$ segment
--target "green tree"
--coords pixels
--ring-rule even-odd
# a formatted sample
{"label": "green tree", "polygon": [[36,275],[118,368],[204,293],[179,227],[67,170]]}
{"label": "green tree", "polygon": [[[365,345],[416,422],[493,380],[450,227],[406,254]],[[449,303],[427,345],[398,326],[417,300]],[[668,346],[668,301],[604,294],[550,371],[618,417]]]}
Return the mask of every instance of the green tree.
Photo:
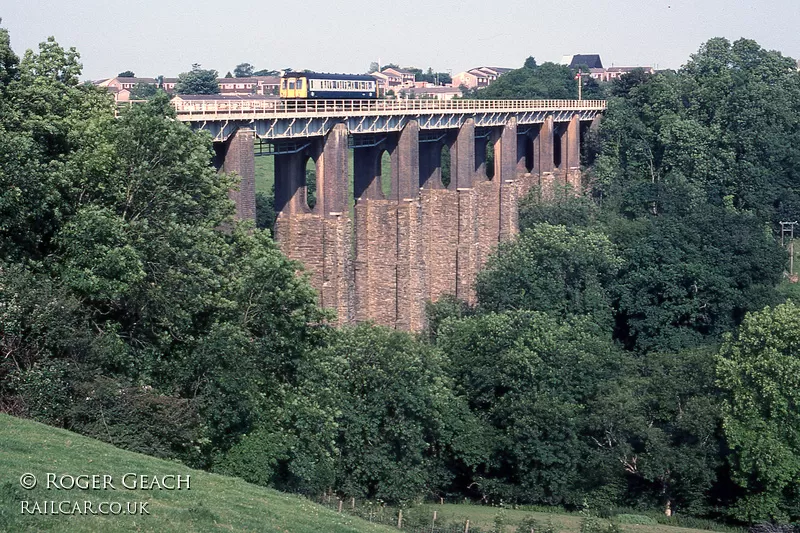
{"label": "green tree", "polygon": [[[746,313],[777,301],[775,286],[781,278],[786,257],[766,227],[754,215],[705,204],[702,208],[691,209],[692,203],[680,200],[680,195],[659,194],[651,197],[660,207],[660,216],[649,215],[635,220],[619,219],[609,225],[610,238],[622,252],[624,263],[612,287],[617,311],[617,335],[628,347],[643,351],[675,351],[718,339],[721,334],[736,327]],[[663,189],[669,191],[669,183]]]}
{"label": "green tree", "polygon": [[127,71],[120,72],[117,76],[120,77],[125,77],[134,78],[135,76],[134,72],[129,70],[125,70]]}
{"label": "green tree", "polygon": [[253,76],[254,68],[252,64],[248,63],[241,63],[236,66],[233,73],[234,77],[239,78],[249,77]]}
{"label": "green tree", "polygon": [[574,74],[568,67],[547,62],[536,66],[535,60],[531,61],[526,60],[526,66],[503,74],[489,86],[478,90],[475,96],[478,98],[491,99],[577,99],[577,86],[574,78]]}
{"label": "green tree", "polygon": [[159,90],[157,86],[152,84],[146,83],[138,83],[131,89],[131,99],[136,100],[146,100],[152,98]]}
{"label": "green tree", "polygon": [[202,69],[200,64],[193,64],[191,72],[186,72],[179,74],[175,87],[176,94],[218,94],[220,91],[219,84],[217,80],[218,74],[217,70],[210,70]]}
{"label": "green tree", "polygon": [[792,60],[776,52],[766,51],[753,41],[741,39],[733,43],[717,37],[704,44],[679,72],[650,75],[635,72],[612,85],[612,93],[621,97],[612,101],[601,127],[604,147],[598,162],[601,191],[614,193],[603,185],[612,184],[619,190],[629,190],[633,184],[656,183],[667,177],[685,181],[695,190],[695,195],[719,206],[728,198],[734,208],[755,211],[758,216],[776,221],[795,216],[800,204],[796,183],[799,170],[796,139],[799,133],[793,125],[799,115],[800,78]]}
{"label": "green tree", "polygon": [[586,405],[596,394],[601,384],[622,371],[620,353],[615,349],[608,336],[596,335],[594,326],[584,319],[565,319],[534,311],[511,311],[502,314],[489,313],[458,320],[446,320],[439,328],[436,342],[448,359],[457,394],[467,399],[470,409],[483,425],[484,442],[488,442],[491,452],[488,460],[473,467],[470,473],[471,492],[480,494],[486,499],[572,505],[580,505],[586,490],[588,443],[583,437]]}
{"label": "green tree", "polygon": [[715,502],[709,497],[718,482],[718,471],[722,465],[721,400],[715,382],[714,347],[676,353],[652,354],[645,358],[629,357],[619,372],[599,385],[599,392],[587,409],[585,430],[591,451],[588,457],[586,486],[593,505],[601,507],[638,504],[684,514],[701,515],[710,513]]}
{"label": "green tree", "polygon": [[724,412],[724,428],[727,441],[733,452],[730,460],[734,480],[746,493],[731,510],[737,519],[753,522],[769,520],[795,521],[800,518],[800,437],[800,358],[797,353],[800,342],[800,309],[793,301],[748,314],[736,335],[727,336],[717,359],[719,384],[725,393]]}
{"label": "green tree", "polygon": [[564,318],[575,315],[590,316],[600,326],[610,328],[612,313],[610,295],[607,288],[620,265],[616,250],[605,235],[577,228],[568,229],[562,226],[552,226],[548,224],[538,224],[520,233],[518,240],[500,245],[496,254],[490,258],[484,270],[477,275],[476,290],[479,308],[490,311],[531,310],[546,312]]}
{"label": "green tree", "polygon": [[[167,94],[159,92],[149,102],[127,109],[116,119],[112,99],[101,89],[79,84],[80,65],[75,50],[64,50],[51,39],[26,54],[18,66],[0,38],[0,54],[8,83],[0,86],[0,185],[0,307],[9,314],[0,320],[4,348],[14,353],[0,364],[0,403],[24,413],[125,447],[213,467],[246,434],[269,425],[282,440],[300,433],[310,444],[290,458],[291,487],[304,487],[325,477],[303,473],[317,449],[329,449],[302,426],[317,413],[304,377],[315,368],[307,354],[319,343],[328,315],[319,310],[313,290],[265,233],[235,224],[227,192],[234,180],[212,169],[210,139],[177,122]],[[302,419],[286,406],[298,397],[309,398],[307,416]]]}
{"label": "green tree", "polygon": [[369,325],[339,330],[329,345],[315,353],[317,360],[330,361],[336,381],[327,386],[337,394],[338,428],[337,486],[346,494],[392,501],[407,500],[442,490],[450,481],[451,475],[445,467],[450,461],[471,465],[482,460],[480,437],[475,434],[475,424],[461,401],[454,396],[444,370],[445,362],[438,351],[407,334]]}

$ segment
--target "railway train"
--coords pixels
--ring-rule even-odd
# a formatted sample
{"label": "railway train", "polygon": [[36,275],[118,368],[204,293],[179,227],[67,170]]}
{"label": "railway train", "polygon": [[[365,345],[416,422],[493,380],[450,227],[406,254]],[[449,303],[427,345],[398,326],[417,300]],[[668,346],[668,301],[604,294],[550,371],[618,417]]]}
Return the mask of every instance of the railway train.
{"label": "railway train", "polygon": [[377,81],[374,77],[366,75],[331,74],[303,72],[288,72],[281,77],[279,94],[282,99],[376,99],[378,95]]}

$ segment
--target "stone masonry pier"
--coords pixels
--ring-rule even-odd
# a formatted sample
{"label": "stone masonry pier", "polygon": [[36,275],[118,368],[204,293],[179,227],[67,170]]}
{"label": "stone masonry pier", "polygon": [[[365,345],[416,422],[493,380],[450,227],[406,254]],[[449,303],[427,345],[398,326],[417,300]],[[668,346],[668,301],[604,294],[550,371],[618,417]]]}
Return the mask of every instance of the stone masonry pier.
{"label": "stone masonry pier", "polygon": [[[498,121],[476,120],[475,115],[460,116],[456,127],[430,128],[428,120],[411,115],[404,118],[402,127],[376,133],[353,134],[346,119],[337,119],[326,125],[325,134],[275,141],[276,240],[288,256],[304,263],[323,306],[337,311],[339,324],[368,321],[398,329],[420,331],[425,325],[425,304],[448,293],[473,304],[475,300],[474,283],[478,272],[499,242],[510,239],[517,233],[517,201],[537,186],[545,197],[561,186],[581,187],[580,135],[600,113],[547,113],[533,122],[513,113]],[[219,170],[237,172],[242,179],[239,190],[231,193],[241,219],[254,219],[254,142],[259,128],[240,123],[215,145]],[[305,168],[313,160],[317,178],[316,205],[311,209],[306,202]],[[391,187],[381,183],[381,159],[388,152],[391,163]],[[446,145],[450,153],[450,179],[447,185],[442,181],[442,151]],[[354,205],[350,205],[348,153],[352,148]],[[493,146],[492,157],[487,157],[487,146]],[[487,172],[487,164],[493,164],[493,172]]]}

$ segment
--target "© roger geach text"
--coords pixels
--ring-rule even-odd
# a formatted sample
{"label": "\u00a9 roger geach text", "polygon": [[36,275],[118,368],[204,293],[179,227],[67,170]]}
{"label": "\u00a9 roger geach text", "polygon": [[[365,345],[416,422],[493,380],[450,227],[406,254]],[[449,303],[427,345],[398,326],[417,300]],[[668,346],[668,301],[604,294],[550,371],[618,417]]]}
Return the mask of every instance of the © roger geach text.
{"label": "\u00a9 roger geach text", "polygon": [[103,474],[68,474],[48,472],[44,474],[44,479],[42,480],[32,473],[25,473],[20,478],[20,484],[23,489],[30,490],[39,485],[48,490],[191,490],[191,475],[169,474],[150,474],[128,473],[119,475]]}

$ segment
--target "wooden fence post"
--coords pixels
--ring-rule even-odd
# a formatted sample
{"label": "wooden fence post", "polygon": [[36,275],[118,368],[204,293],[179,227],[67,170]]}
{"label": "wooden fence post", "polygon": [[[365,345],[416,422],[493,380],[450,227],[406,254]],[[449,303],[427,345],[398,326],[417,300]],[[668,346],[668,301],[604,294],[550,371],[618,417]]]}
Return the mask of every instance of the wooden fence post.
{"label": "wooden fence post", "polygon": [[402,509],[400,509],[398,515],[398,520],[397,525],[398,529],[401,529],[402,527],[403,516]]}
{"label": "wooden fence post", "polygon": [[343,504],[343,500],[339,499],[338,504],[338,512],[341,513],[342,513]]}
{"label": "wooden fence post", "polygon": [[469,533],[469,528],[470,522],[467,518],[465,526],[464,533]]}
{"label": "wooden fence post", "polygon": [[351,509],[355,510],[355,499],[353,496],[351,499]]}

